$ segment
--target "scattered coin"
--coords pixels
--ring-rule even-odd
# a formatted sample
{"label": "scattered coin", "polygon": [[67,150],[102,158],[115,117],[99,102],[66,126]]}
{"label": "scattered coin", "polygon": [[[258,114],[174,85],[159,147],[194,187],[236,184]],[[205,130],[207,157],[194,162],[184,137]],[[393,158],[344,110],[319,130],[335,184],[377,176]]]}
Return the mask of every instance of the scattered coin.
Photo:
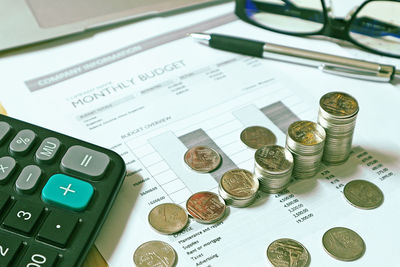
{"label": "scattered coin", "polygon": [[153,208],[150,212],[148,216],[148,220],[151,226],[157,231],[163,234],[172,234],[176,233],[180,231],[187,225],[188,221],[188,216],[185,210],[180,206],[176,204],[170,203],[163,203]]}
{"label": "scattered coin", "polygon": [[234,169],[228,171],[224,173],[220,181],[219,186],[219,192],[222,198],[230,205],[238,207],[245,207],[251,204],[255,200],[256,196],[259,186],[259,182],[254,176],[251,172],[243,169]]}
{"label": "scattered coin", "polygon": [[275,144],[277,140],[275,135],[268,129],[264,127],[258,126],[252,126],[244,129],[241,133],[240,137],[241,141],[249,147],[255,149],[257,149],[265,145],[273,145]]}
{"label": "scattered coin", "polygon": [[221,157],[218,152],[211,148],[206,146],[196,146],[187,150],[184,156],[184,160],[187,165],[192,169],[199,172],[205,173],[210,172],[218,168],[221,163]]}
{"label": "scattered coin", "polygon": [[365,209],[373,209],[379,207],[383,202],[384,197],[382,191],[374,184],[370,182],[363,180],[354,180],[346,184],[344,188],[344,194],[349,203],[358,208]]}
{"label": "scattered coin", "polygon": [[302,244],[295,240],[286,238],[282,238],[274,241],[268,246],[267,251],[267,257],[271,263],[275,267],[292,267],[290,266],[303,267],[308,266],[310,257],[308,251]]}
{"label": "scattered coin", "polygon": [[187,200],[186,204],[186,208],[189,214],[197,221],[201,223],[213,223],[219,220],[224,216],[225,212],[226,206],[224,202],[221,197],[216,194],[212,192],[199,192],[194,194]]}
{"label": "scattered coin", "polygon": [[362,238],[355,232],[350,229],[342,227],[336,227],[328,230],[323,236],[322,241],[325,251],[331,256],[339,260],[346,261],[351,261],[355,260],[359,258],[364,254],[365,250],[365,244]]}
{"label": "scattered coin", "polygon": [[351,96],[343,92],[331,92],[324,95],[320,100],[320,107],[326,112],[333,116],[345,117],[349,117],[354,115],[358,112],[359,108],[357,101]]}
{"label": "scattered coin", "polygon": [[168,244],[164,242],[160,241],[150,241],[145,243],[144,243],[138,247],[134,253],[133,258],[134,263],[138,267],[152,267],[156,266],[159,267],[170,267],[174,266],[177,258],[175,250]]}

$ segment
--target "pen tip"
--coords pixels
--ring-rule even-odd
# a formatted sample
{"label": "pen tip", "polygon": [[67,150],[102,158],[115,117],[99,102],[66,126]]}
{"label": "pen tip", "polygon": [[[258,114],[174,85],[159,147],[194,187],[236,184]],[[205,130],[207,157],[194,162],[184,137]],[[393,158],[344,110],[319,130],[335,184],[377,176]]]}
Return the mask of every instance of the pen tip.
{"label": "pen tip", "polygon": [[197,32],[193,33],[190,33],[187,35],[193,38],[202,43],[204,43],[208,45],[210,40],[211,40],[211,35],[209,34]]}

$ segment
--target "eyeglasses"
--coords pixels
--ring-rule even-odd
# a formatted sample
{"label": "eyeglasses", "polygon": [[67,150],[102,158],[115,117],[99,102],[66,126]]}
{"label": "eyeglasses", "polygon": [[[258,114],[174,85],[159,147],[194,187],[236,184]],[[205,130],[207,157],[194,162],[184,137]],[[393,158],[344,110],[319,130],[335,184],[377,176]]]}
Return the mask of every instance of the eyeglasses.
{"label": "eyeglasses", "polygon": [[369,51],[378,54],[393,57],[400,58],[400,0],[370,0],[366,1],[354,11],[350,12],[346,19],[336,18],[331,18],[328,14],[328,10],[323,0],[236,0],[235,14],[241,19],[256,26],[276,32],[292,35],[300,36],[311,35],[321,35],[348,41]]}

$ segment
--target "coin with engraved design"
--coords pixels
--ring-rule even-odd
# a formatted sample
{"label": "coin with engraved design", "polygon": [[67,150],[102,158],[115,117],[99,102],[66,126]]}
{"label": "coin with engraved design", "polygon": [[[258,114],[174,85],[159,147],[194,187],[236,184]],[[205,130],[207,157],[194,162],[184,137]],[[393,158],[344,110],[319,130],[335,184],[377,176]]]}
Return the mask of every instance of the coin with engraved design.
{"label": "coin with engraved design", "polygon": [[176,204],[172,203],[164,203],[155,207],[149,212],[148,219],[150,225],[158,232],[164,234],[173,234],[178,232],[185,228],[188,222],[188,216],[185,210],[180,206]]}
{"label": "coin with engraved design", "polygon": [[257,149],[265,145],[273,145],[275,144],[277,140],[275,135],[268,129],[264,127],[258,126],[253,126],[245,128],[241,133],[240,136],[241,141],[250,148]]}
{"label": "coin with engraved design", "polygon": [[323,128],[315,122],[302,120],[304,121],[296,121],[290,125],[288,131],[288,135],[293,141],[302,145],[310,146],[314,146],[323,142],[325,138],[325,132]]}
{"label": "coin with engraved design", "polygon": [[259,186],[258,180],[254,178],[253,174],[249,171],[242,169],[234,169],[226,172],[222,177],[220,182],[222,187],[226,193],[238,199],[242,198],[247,199],[253,196],[257,191]]}
{"label": "coin with engraved design", "polygon": [[268,259],[274,267],[289,267],[293,266],[300,267],[304,267],[309,265],[310,258],[308,250],[300,243],[295,240],[286,238],[282,238],[274,241],[268,246],[266,255]]}
{"label": "coin with engraved design", "polygon": [[328,230],[323,236],[322,240],[323,246],[326,252],[331,256],[336,259],[344,261],[353,261],[360,258],[364,253],[366,248],[363,240],[357,233],[350,229],[342,227],[336,227]]}
{"label": "coin with engraved design", "polygon": [[170,267],[175,266],[177,256],[175,250],[168,244],[164,242],[160,241],[149,241],[144,243],[138,247],[134,253],[133,258],[134,263],[138,267],[155,267],[153,266],[162,267]]}
{"label": "coin with engraved design", "polygon": [[363,180],[353,180],[345,185],[344,190],[344,194],[349,203],[358,208],[365,209],[373,209],[379,207],[383,202],[384,197],[382,191],[374,184],[370,182]]}
{"label": "coin with engraved design", "polygon": [[350,95],[343,92],[331,92],[324,95],[320,100],[320,107],[331,116],[344,117],[349,117],[353,116],[358,113],[359,108],[358,103],[355,98]]}
{"label": "coin with engraved design", "polygon": [[207,192],[199,192],[194,194],[187,200],[186,204],[186,208],[189,214],[197,221],[201,223],[210,224],[208,223],[213,223],[219,220],[224,216],[225,212],[226,206],[223,199],[215,193],[211,192]]}
{"label": "coin with engraved design", "polygon": [[213,149],[209,147],[205,146],[194,146],[187,150],[184,156],[184,160],[187,165],[192,169],[199,172],[206,173],[211,172],[218,168],[221,163],[221,157],[219,153]]}

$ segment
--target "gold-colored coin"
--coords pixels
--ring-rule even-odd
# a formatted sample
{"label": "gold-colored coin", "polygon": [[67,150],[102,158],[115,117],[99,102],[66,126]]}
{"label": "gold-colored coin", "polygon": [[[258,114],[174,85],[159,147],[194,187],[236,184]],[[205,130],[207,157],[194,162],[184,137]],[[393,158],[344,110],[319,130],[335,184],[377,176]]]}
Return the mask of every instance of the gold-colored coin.
{"label": "gold-colored coin", "polygon": [[355,98],[348,94],[341,92],[331,92],[324,95],[320,100],[320,107],[326,112],[333,116],[348,117],[355,115],[359,109],[358,103]]}
{"label": "gold-colored coin", "polygon": [[316,123],[315,122],[307,121],[296,121],[289,126],[288,133],[290,138],[296,142],[297,142],[303,145],[308,145],[310,146],[318,144],[324,141],[325,137],[325,132],[323,128]]}
{"label": "gold-colored coin", "polygon": [[344,194],[349,203],[358,208],[365,209],[373,209],[379,207],[383,203],[384,197],[382,191],[374,184],[370,182],[363,180],[354,180],[346,184],[344,188]]}
{"label": "gold-colored coin", "polygon": [[243,143],[249,147],[255,149],[257,149],[265,145],[273,145],[275,144],[277,140],[275,135],[268,129],[264,127],[258,126],[252,126],[244,129],[241,133],[240,138]]}
{"label": "gold-colored coin", "polygon": [[267,251],[267,257],[271,263],[275,267],[289,267],[293,266],[300,267],[304,267],[309,265],[310,256],[308,251],[302,244],[295,240],[286,238],[282,238],[274,241],[268,246]]}
{"label": "gold-colored coin", "polygon": [[175,250],[168,244],[164,242],[160,241],[151,241],[144,243],[138,247],[134,253],[133,258],[134,263],[138,267],[170,267],[174,266],[177,258]]}
{"label": "gold-colored coin", "polygon": [[226,172],[221,178],[220,183],[224,191],[235,198],[248,198],[253,196],[257,191],[259,187],[259,183],[258,180],[254,178],[253,174],[249,171],[242,169],[234,169]]}
{"label": "gold-colored coin", "polygon": [[285,148],[278,145],[273,145],[269,146],[264,146],[258,149],[255,153],[255,163],[263,169],[271,173],[282,173],[286,172],[293,167],[293,157],[291,153]]}
{"label": "gold-colored coin", "polygon": [[327,231],[323,236],[322,240],[323,246],[326,252],[331,256],[339,260],[346,261],[352,261],[357,259],[361,257],[364,253],[366,248],[363,240],[357,233],[350,229],[342,227],[335,227]]}
{"label": "gold-colored coin", "polygon": [[184,158],[185,163],[192,169],[199,172],[205,173],[210,172],[218,168],[221,163],[221,157],[219,153],[213,149],[209,147],[205,146],[196,146],[191,148],[185,153]]}
{"label": "gold-colored coin", "polygon": [[194,194],[187,200],[186,204],[186,208],[189,214],[197,221],[201,223],[213,223],[219,220],[224,216],[225,212],[226,206],[224,202],[221,197],[216,194],[212,192],[199,192]]}
{"label": "gold-colored coin", "polygon": [[188,216],[185,210],[180,206],[176,204],[170,203],[163,203],[153,208],[150,212],[148,216],[148,220],[151,226],[158,232],[164,234],[173,234],[178,232],[185,228],[188,222]]}

